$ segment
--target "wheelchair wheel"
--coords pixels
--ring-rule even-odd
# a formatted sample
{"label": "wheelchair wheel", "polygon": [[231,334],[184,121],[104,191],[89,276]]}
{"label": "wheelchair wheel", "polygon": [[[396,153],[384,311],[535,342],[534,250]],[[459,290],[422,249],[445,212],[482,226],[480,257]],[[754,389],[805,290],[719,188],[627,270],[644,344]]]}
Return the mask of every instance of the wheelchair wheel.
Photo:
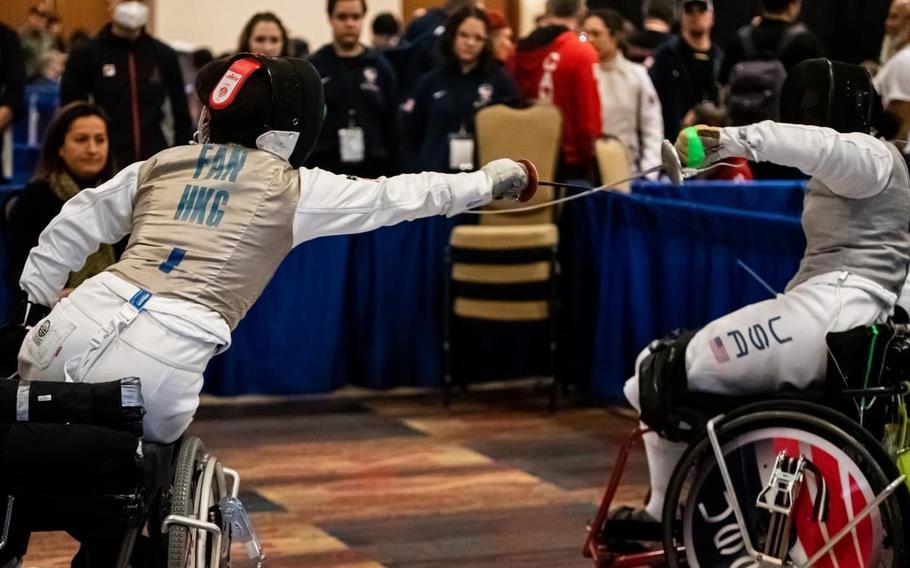
{"label": "wheelchair wheel", "polygon": [[[195,482],[200,470],[204,457],[205,449],[200,439],[195,437],[186,439],[181,446],[176,463],[174,479],[171,491],[170,502],[170,514],[193,517],[196,510],[196,501],[194,493]],[[173,525],[168,528],[168,568],[185,568],[195,561],[194,554],[195,548],[193,536],[187,527]]]}
{"label": "wheelchair wheel", "polygon": [[[791,524],[785,531],[787,559],[797,564],[805,563],[900,474],[879,443],[860,426],[839,413],[813,404],[794,401],[751,405],[721,420],[715,428],[751,543],[758,552],[764,550],[772,521],[769,511],[756,507],[757,496],[769,481],[778,454],[784,451],[792,457],[804,456],[813,463],[825,482],[821,485],[812,474],[807,474],[788,520]],[[664,546],[670,567],[687,566],[694,568],[744,567],[756,565],[745,551],[744,540],[733,511],[725,497],[725,486],[707,436],[687,448],[672,476],[663,513]],[[904,483],[813,566],[845,568],[899,567],[909,565],[901,513],[910,514],[910,496]],[[827,500],[828,514],[826,521],[816,522],[813,517],[813,505]],[[828,499],[819,496],[821,486],[826,487]]]}

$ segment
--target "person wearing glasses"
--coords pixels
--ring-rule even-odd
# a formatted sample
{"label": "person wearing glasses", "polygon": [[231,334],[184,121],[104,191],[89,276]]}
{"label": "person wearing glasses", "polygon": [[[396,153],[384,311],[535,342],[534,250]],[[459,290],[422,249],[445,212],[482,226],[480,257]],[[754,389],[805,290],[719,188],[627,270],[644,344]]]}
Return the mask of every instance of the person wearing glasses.
{"label": "person wearing glasses", "polygon": [[418,81],[414,94],[404,103],[404,132],[402,137],[407,158],[406,169],[416,172],[429,168],[438,171],[469,171],[475,169],[474,118],[475,112],[482,107],[499,103],[510,104],[518,100],[518,89],[514,82],[496,62],[492,45],[490,20],[485,11],[469,5],[454,12],[447,23],[439,47],[445,62]]}

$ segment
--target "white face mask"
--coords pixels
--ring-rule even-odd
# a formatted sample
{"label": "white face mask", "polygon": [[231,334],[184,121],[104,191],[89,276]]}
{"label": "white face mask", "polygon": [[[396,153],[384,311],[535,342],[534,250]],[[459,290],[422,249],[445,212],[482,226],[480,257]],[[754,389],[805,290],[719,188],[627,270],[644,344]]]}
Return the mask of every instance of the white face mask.
{"label": "white face mask", "polygon": [[113,15],[113,22],[121,26],[130,30],[137,30],[143,27],[147,24],[149,12],[148,8],[144,3],[137,1],[129,1],[120,3],[115,7]]}

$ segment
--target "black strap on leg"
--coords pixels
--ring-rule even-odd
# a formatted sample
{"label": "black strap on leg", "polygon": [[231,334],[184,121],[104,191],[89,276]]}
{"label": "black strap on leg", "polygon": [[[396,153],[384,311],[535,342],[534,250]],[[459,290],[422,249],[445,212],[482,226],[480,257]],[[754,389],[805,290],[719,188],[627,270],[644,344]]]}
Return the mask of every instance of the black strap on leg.
{"label": "black strap on leg", "polygon": [[639,393],[641,409],[641,420],[660,435],[673,441],[685,441],[690,439],[694,425],[686,422],[684,414],[679,412],[685,401],[688,389],[685,361],[686,347],[696,332],[680,330],[672,333],[667,337],[653,342],[648,348],[652,351],[642,362],[639,368]]}

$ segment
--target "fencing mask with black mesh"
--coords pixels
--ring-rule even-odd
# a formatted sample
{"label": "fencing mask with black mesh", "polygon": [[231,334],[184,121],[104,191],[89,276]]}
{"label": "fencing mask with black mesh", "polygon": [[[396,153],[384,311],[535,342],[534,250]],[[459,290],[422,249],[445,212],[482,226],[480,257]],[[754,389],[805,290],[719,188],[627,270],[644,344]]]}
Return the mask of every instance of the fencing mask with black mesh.
{"label": "fencing mask with black mesh", "polygon": [[866,67],[820,58],[803,61],[793,67],[789,72],[781,93],[780,118],[782,122],[830,127],[842,133],[853,132],[874,133],[883,113],[881,101]]}
{"label": "fencing mask with black mesh", "polygon": [[323,87],[319,74],[309,62],[295,58],[272,58],[256,54],[242,53],[227,59],[212,62],[202,69],[197,80],[197,91],[205,107],[199,129],[199,142],[235,143],[268,151],[287,160],[295,167],[301,167],[315,145],[320,131],[325,109]]}

